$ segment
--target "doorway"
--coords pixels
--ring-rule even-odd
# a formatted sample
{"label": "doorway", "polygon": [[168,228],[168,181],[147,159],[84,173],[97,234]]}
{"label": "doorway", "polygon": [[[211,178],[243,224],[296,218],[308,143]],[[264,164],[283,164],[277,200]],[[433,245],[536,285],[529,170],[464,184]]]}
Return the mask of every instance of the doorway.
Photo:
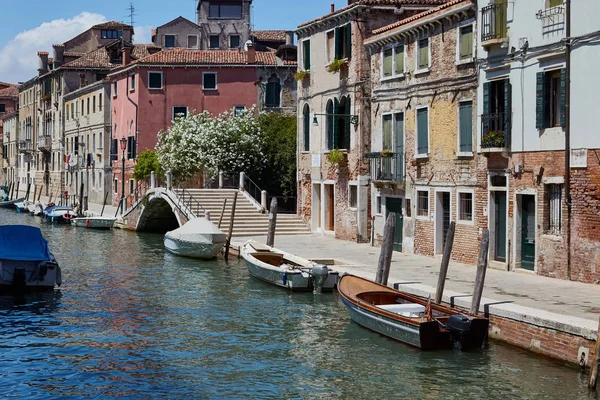
{"label": "doorway", "polygon": [[335,212],[334,189],[334,184],[324,184],[324,204],[325,208],[324,217],[324,231],[334,231]]}
{"label": "doorway", "polygon": [[507,195],[505,191],[493,191],[494,211],[494,230],[495,234],[494,243],[494,259],[497,261],[506,262],[506,244],[507,222],[507,218],[506,214],[507,210]]}
{"label": "doorway", "polygon": [[448,191],[436,191],[435,218],[435,254],[442,254],[445,246],[447,233],[449,229],[451,217],[451,193]]}
{"label": "doorway", "polygon": [[533,271],[535,263],[535,239],[536,227],[535,204],[535,196],[531,195],[523,195],[521,203],[521,268]]}
{"label": "doorway", "polygon": [[321,209],[322,208],[321,201],[321,184],[312,184],[312,202],[311,213],[312,231],[321,231],[323,227],[322,228]]}
{"label": "doorway", "polygon": [[395,251],[402,252],[403,228],[403,217],[402,210],[403,200],[399,198],[386,197],[386,220],[390,213],[395,213],[395,223],[394,243],[393,250]]}

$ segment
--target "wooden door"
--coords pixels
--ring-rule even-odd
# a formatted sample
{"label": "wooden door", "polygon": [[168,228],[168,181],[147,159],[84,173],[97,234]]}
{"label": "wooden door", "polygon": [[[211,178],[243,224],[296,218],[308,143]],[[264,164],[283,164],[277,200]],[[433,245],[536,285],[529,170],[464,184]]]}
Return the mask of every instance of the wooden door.
{"label": "wooden door", "polygon": [[500,261],[506,261],[506,242],[507,222],[506,218],[507,202],[506,204],[507,197],[506,192],[500,191],[494,192],[495,212],[495,260]]}
{"label": "wooden door", "polygon": [[522,209],[521,232],[521,264],[522,268],[534,271],[535,257],[535,227],[536,223],[535,218],[535,197],[531,195],[522,195]]}
{"label": "wooden door", "polygon": [[403,228],[403,216],[402,207],[403,201],[399,198],[394,198],[386,197],[386,218],[391,212],[395,213],[395,219],[396,223],[394,237],[394,251],[402,252]]}

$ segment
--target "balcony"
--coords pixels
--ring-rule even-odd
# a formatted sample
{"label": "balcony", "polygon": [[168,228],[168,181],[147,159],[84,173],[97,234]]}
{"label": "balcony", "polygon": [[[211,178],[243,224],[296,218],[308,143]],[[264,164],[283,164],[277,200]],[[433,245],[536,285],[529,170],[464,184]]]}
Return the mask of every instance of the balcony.
{"label": "balcony", "polygon": [[481,13],[482,14],[481,21],[482,21],[481,28],[481,43],[484,48],[488,48],[493,45],[504,43],[507,39],[507,6],[506,2],[501,4],[491,4],[482,8]]}
{"label": "balcony", "polygon": [[18,143],[18,149],[20,153],[29,153],[33,151],[33,147],[31,141],[32,140],[20,140]]}
{"label": "balcony", "polygon": [[50,136],[42,136],[38,138],[37,145],[38,149],[44,151],[51,151],[52,143],[52,137]]}
{"label": "balcony", "polygon": [[379,152],[367,153],[364,157],[369,160],[370,168],[370,177],[373,182],[405,183],[405,174],[404,155],[384,150],[385,151]]}
{"label": "balcony", "polygon": [[510,121],[508,116],[504,113],[491,113],[489,114],[481,114],[481,120],[482,126],[481,130],[482,134],[481,141],[481,152],[506,152],[510,147]]}

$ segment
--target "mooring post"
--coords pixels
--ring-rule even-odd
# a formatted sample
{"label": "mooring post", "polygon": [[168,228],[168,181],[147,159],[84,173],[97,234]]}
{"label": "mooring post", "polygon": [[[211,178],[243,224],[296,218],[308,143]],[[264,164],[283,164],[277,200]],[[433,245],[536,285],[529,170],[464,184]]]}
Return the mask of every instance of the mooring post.
{"label": "mooring post", "polygon": [[245,174],[244,172],[240,172],[239,177],[239,189],[243,191],[244,189],[245,191]]}
{"label": "mooring post", "polygon": [[273,247],[274,243],[275,231],[276,227],[277,215],[277,199],[273,196],[270,207],[269,218],[269,222],[267,240],[267,246]]}
{"label": "mooring post", "polygon": [[9,200],[12,200],[12,192],[14,188],[14,181],[9,184],[8,191],[6,194],[9,198]]}
{"label": "mooring post", "polygon": [[44,186],[43,183],[42,185],[39,192],[38,193],[38,197],[37,201],[39,202],[40,201]]}
{"label": "mooring post", "polygon": [[590,374],[590,378],[588,386],[590,390],[596,390],[598,374],[600,367],[600,319],[599,321],[596,342],[594,360],[591,366]]}
{"label": "mooring post", "polygon": [[218,226],[218,228],[220,228],[222,223],[223,217],[226,209],[227,199],[225,198],[223,202],[222,210],[220,216]]}
{"label": "mooring post", "polygon": [[223,188],[224,184],[224,180],[223,171],[219,171],[218,176],[218,188],[221,189]]}
{"label": "mooring post", "polygon": [[266,190],[262,190],[261,193],[261,207],[263,212],[267,210],[267,203],[268,201],[267,192]]}
{"label": "mooring post", "polygon": [[204,215],[206,220],[207,219],[209,221],[211,220],[210,215],[210,211],[207,210],[206,209]]}
{"label": "mooring post", "polygon": [[84,184],[83,181],[80,185],[79,201],[78,210],[78,215],[80,216],[84,214],[82,212],[83,208],[83,198]]}
{"label": "mooring post", "polygon": [[16,196],[13,198],[18,199],[19,197],[19,191],[20,181],[17,181],[16,190]]}
{"label": "mooring post", "polygon": [[151,171],[150,180],[150,188],[153,189],[155,188],[156,184],[156,182],[155,171]]}
{"label": "mooring post", "polygon": [[28,200],[29,200],[30,191],[31,185],[31,183],[28,183],[25,199]]}
{"label": "mooring post", "polygon": [[231,237],[233,232],[234,219],[237,200],[238,192],[235,192],[234,195],[230,219],[229,230],[227,238],[225,253],[225,260],[227,263],[228,259],[231,241]]}
{"label": "mooring post", "polygon": [[392,254],[393,250],[396,221],[396,213],[390,213],[387,218],[384,228],[383,239],[379,260],[376,278],[376,282],[383,285],[387,285],[390,270]]}
{"label": "mooring post", "polygon": [[436,304],[440,304],[442,299],[449,263],[451,256],[454,238],[454,234],[456,225],[455,221],[451,221],[450,225],[447,233],[446,240],[438,281],[436,292],[435,301]]}
{"label": "mooring post", "polygon": [[488,258],[489,238],[489,231],[486,229],[484,229],[479,254],[477,267],[477,271],[473,294],[472,298],[472,302],[470,312],[471,315],[477,315],[479,311],[479,308],[482,295],[487,267]]}
{"label": "mooring post", "polygon": [[33,198],[32,202],[34,203],[36,202],[37,186],[34,186],[34,191]]}

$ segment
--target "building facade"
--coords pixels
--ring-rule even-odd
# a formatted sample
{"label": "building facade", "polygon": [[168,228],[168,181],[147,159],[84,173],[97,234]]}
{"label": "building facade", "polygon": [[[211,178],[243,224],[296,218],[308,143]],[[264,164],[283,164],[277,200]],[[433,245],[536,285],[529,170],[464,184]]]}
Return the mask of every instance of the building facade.
{"label": "building facade", "polygon": [[[35,184],[36,172],[39,160],[39,155],[37,151],[38,129],[41,122],[41,113],[37,110],[40,103],[40,96],[38,90],[38,78],[35,77],[19,86],[19,110],[18,114],[19,132],[19,140],[27,144],[28,150],[24,162],[19,165],[20,169],[17,173],[17,177],[24,184],[20,184],[20,189],[25,193],[27,185],[31,184],[30,190],[35,191]],[[27,171],[25,175],[21,171]]]}
{"label": "building facade", "polygon": [[[16,85],[0,82],[0,143],[4,142],[3,141],[3,118],[10,115],[17,109],[18,89]],[[4,154],[4,146],[1,146],[0,151],[0,159],[5,159]],[[4,182],[6,179],[2,173],[3,167],[0,171],[0,182]]]}
{"label": "building facade", "polygon": [[245,49],[245,44],[251,40],[251,10],[252,0],[198,0],[197,7],[197,23],[201,28],[200,49],[209,49],[218,50],[235,49],[240,48]]}
{"label": "building facade", "polygon": [[2,166],[0,180],[0,185],[5,185],[16,184],[19,180],[19,173],[18,169],[19,157],[18,149],[19,137],[19,124],[18,111],[14,111],[11,113],[6,113],[2,118],[3,127],[2,150]]}
{"label": "building facade", "polygon": [[394,212],[396,217],[395,250],[432,256],[443,253],[450,222],[456,222],[453,258],[459,262],[476,263],[482,230],[487,224],[482,207],[476,207],[476,198],[486,197],[485,182],[478,173],[480,162],[475,145],[475,136],[477,79],[474,34],[476,30],[476,7],[471,0],[450,2],[374,31],[374,36],[366,41],[366,48],[371,57],[371,118],[372,128],[370,153],[364,155],[370,161],[371,207],[374,222],[373,239],[376,244],[381,243],[385,221],[389,213]]}

